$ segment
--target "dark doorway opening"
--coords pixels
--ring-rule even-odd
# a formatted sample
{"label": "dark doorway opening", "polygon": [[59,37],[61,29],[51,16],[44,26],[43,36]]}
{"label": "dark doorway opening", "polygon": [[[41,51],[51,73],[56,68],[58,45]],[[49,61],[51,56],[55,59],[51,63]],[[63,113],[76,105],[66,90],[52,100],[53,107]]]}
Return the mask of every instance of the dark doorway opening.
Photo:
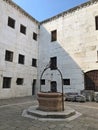
{"label": "dark doorway opening", "polygon": [[51,92],[57,92],[57,82],[55,81],[51,81]]}
{"label": "dark doorway opening", "polygon": [[36,79],[33,79],[32,88],[32,95],[35,95],[35,91],[36,83]]}

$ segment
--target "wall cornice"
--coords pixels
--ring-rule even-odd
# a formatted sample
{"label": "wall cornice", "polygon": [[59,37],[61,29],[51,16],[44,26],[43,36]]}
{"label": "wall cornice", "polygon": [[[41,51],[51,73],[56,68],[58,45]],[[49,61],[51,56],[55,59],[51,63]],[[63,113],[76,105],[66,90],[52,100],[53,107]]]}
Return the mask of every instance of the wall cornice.
{"label": "wall cornice", "polygon": [[58,18],[63,16],[63,17],[76,11],[78,11],[83,8],[89,7],[91,5],[98,3],[98,0],[91,0],[87,2],[77,6],[68,10],[56,15],[57,16],[54,16],[39,23],[42,24],[49,22],[53,20],[56,20]]}
{"label": "wall cornice", "polygon": [[38,24],[40,23],[34,18],[26,12],[26,11],[16,4],[11,0],[2,0],[4,1],[8,4],[12,6],[12,7],[16,9],[21,13],[27,17],[32,21]]}

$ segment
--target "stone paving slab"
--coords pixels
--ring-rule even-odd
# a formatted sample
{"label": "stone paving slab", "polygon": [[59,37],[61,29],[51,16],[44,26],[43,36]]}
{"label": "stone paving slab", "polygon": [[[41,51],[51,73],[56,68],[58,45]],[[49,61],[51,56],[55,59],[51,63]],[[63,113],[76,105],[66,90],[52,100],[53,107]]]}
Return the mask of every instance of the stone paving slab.
{"label": "stone paving slab", "polygon": [[[6,100],[6,106],[4,105],[4,101],[2,104],[0,99],[0,105],[3,107],[0,107],[0,130],[98,130],[98,103],[81,103],[65,102],[65,104],[71,107],[82,114],[80,117],[75,119],[68,122],[64,121],[43,121],[26,118],[21,116],[22,113],[24,109],[25,109],[32,105],[37,105],[37,103],[35,99],[32,99],[32,97],[26,98],[19,98],[19,100],[10,99],[10,103],[9,100]],[[15,105],[12,105],[13,104]]]}
{"label": "stone paving slab", "polygon": [[12,104],[18,103],[31,102],[35,100],[36,100],[36,96],[28,96],[26,97],[19,97],[6,99],[0,99],[0,106]]}

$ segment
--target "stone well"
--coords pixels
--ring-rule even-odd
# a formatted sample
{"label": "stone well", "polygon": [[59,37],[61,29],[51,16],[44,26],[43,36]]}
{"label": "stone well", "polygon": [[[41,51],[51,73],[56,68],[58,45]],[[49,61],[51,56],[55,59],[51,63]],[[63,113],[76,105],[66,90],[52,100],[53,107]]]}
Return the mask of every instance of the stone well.
{"label": "stone well", "polygon": [[44,111],[62,111],[62,106],[63,108],[62,103],[62,93],[52,92],[47,93],[49,92],[40,92],[37,94],[38,98],[37,99],[39,103],[38,109]]}

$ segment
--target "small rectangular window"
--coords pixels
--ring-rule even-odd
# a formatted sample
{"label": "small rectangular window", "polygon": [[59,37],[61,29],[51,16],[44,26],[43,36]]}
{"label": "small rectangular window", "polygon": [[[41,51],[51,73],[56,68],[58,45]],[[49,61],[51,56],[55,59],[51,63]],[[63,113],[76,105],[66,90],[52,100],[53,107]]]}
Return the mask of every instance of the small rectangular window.
{"label": "small rectangular window", "polygon": [[20,64],[24,64],[25,57],[24,56],[24,55],[19,54],[18,63]]}
{"label": "small rectangular window", "polygon": [[23,78],[17,78],[17,82],[16,80],[17,85],[23,85],[23,80],[24,82]]}
{"label": "small rectangular window", "polygon": [[37,67],[37,59],[34,59],[33,57],[32,61],[32,65],[33,67]]}
{"label": "small rectangular window", "polygon": [[20,27],[20,32],[24,34],[26,34],[26,27],[25,26],[21,24]]}
{"label": "small rectangular window", "polygon": [[55,31],[51,31],[51,40],[52,42],[57,40],[57,30],[53,30]]}
{"label": "small rectangular window", "polygon": [[10,28],[15,28],[15,20],[10,17],[8,17],[8,26],[12,27]]}
{"label": "small rectangular window", "polygon": [[57,69],[57,57],[51,57],[50,60],[50,66],[51,70],[53,70]]}
{"label": "small rectangular window", "polygon": [[95,17],[95,22],[96,30],[98,30],[98,16]]}
{"label": "small rectangular window", "polygon": [[3,77],[3,88],[11,88],[11,77]]}
{"label": "small rectangular window", "polygon": [[37,41],[37,35],[34,31],[33,34],[33,39]]}
{"label": "small rectangular window", "polygon": [[11,51],[6,50],[5,55],[5,60],[8,61],[12,62],[13,60],[13,52]]}
{"label": "small rectangular window", "polygon": [[41,79],[41,85],[45,85],[45,79]]}
{"label": "small rectangular window", "polygon": [[66,85],[70,85],[70,79],[63,79],[63,84]]}

